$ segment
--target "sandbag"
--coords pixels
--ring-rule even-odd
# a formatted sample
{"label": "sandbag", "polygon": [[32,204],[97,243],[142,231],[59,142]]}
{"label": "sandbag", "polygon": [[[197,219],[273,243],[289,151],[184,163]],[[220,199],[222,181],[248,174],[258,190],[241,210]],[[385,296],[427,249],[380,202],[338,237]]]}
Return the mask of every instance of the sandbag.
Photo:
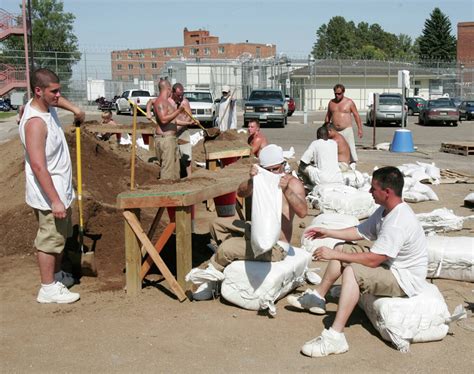
{"label": "sandbag", "polygon": [[428,186],[410,177],[405,177],[404,180],[403,197],[404,201],[413,203],[418,202],[433,200],[435,201],[439,201],[439,199],[435,192]]}
{"label": "sandbag", "polygon": [[342,176],[344,183],[346,186],[350,186],[358,189],[362,188],[366,185],[369,184],[370,186],[370,176],[366,173],[361,173],[360,171],[356,170],[349,170],[342,172]]}
{"label": "sandbag", "polygon": [[317,186],[313,189],[312,194],[314,197],[313,205],[321,210],[322,213],[337,213],[344,214],[356,217],[360,219],[366,218],[376,210],[378,206],[374,201],[372,196],[370,193],[363,191],[359,191],[355,188],[349,186],[339,185],[328,185],[326,186]]}
{"label": "sandbag", "polygon": [[258,166],[258,174],[253,177],[252,219],[251,220],[252,224],[251,237],[251,246],[256,257],[272,249],[279,238],[281,230],[282,198],[282,191],[279,185],[281,175],[270,172]]}
{"label": "sandbag", "polygon": [[380,334],[383,339],[392,343],[399,350],[403,352],[408,352],[410,343],[425,342],[441,340],[445,337],[449,329],[448,324],[453,320],[461,316],[455,316],[451,317],[443,297],[436,286],[427,283],[427,289],[421,294],[410,298],[390,297],[378,297],[368,294],[363,294],[359,299],[359,306],[364,310],[372,324]]}
{"label": "sandbag", "polygon": [[331,229],[340,229],[357,226],[359,224],[359,220],[355,217],[347,215],[335,213],[324,213],[315,217],[303,233],[301,239],[301,247],[311,254],[318,248],[322,246],[326,246],[332,249],[336,244],[341,242],[341,240],[332,238],[316,239],[305,238],[305,234],[310,228],[317,227],[321,227]]}
{"label": "sandbag", "polygon": [[420,213],[416,215],[422,226],[426,234],[430,235],[436,232],[440,232],[457,231],[463,228],[464,221],[470,219],[474,219],[474,215],[464,217],[456,216],[452,210],[445,208],[440,208],[428,213]]}
{"label": "sandbag", "polygon": [[474,282],[474,237],[455,237],[439,236],[438,235],[427,237],[428,249],[428,278],[442,278],[463,281]]}
{"label": "sandbag", "polygon": [[287,256],[283,261],[277,262],[235,261],[226,267],[224,271],[225,278],[221,287],[221,294],[226,300],[243,308],[253,310],[269,309],[270,313],[274,315],[276,313],[275,302],[299,286],[304,283],[304,276],[309,264],[312,256],[303,249],[290,247]]}

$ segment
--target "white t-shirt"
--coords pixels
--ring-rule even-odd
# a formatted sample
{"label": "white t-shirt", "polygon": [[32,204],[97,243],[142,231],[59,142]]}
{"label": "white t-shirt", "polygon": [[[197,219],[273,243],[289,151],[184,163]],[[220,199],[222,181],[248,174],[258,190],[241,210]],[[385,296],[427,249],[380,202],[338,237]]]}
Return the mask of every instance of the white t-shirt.
{"label": "white t-shirt", "polygon": [[426,280],[428,259],[427,250],[427,243],[423,228],[409,205],[405,203],[400,203],[383,218],[384,207],[380,207],[364,222],[357,226],[359,234],[367,239],[375,242],[370,250],[371,252],[388,256],[389,258],[385,263],[390,269],[394,275],[403,291],[410,297],[414,296],[423,291],[427,284]]}
{"label": "white t-shirt", "polygon": [[338,163],[338,152],[337,143],[330,139],[326,140],[322,139],[317,140],[312,142],[301,158],[301,161],[309,165],[313,162],[318,171],[318,180],[313,181],[319,184],[332,183],[342,183],[343,181],[341,172]]}
{"label": "white t-shirt", "polygon": [[25,125],[30,118],[37,117],[43,120],[47,128],[47,134],[45,150],[46,160],[46,165],[54,186],[63,204],[68,208],[71,204],[74,198],[74,194],[72,182],[72,170],[70,154],[65,136],[56,112],[55,108],[50,107],[48,113],[40,112],[31,106],[32,99],[26,104],[24,112],[19,125],[19,130],[20,138],[25,148],[26,199],[26,203],[31,207],[42,210],[51,210],[51,202],[42,189],[31,168],[29,156],[26,152],[26,148]]}

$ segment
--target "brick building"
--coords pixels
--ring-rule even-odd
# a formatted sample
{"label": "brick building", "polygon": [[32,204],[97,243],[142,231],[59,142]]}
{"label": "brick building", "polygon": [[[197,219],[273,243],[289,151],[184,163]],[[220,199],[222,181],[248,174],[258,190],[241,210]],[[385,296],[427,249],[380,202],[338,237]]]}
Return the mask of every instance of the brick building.
{"label": "brick building", "polygon": [[463,22],[457,24],[457,61],[463,65],[473,67],[474,65],[474,22]]}
{"label": "brick building", "polygon": [[243,54],[248,54],[255,58],[264,58],[276,56],[276,45],[272,44],[245,43],[219,43],[219,37],[210,35],[209,31],[205,30],[196,30],[190,31],[186,28],[183,29],[183,46],[168,47],[112,51],[111,53],[112,75],[113,80],[129,81],[134,79],[145,80],[156,80],[160,77],[160,72],[166,62],[172,59],[200,61],[200,59],[233,59],[237,58]]}

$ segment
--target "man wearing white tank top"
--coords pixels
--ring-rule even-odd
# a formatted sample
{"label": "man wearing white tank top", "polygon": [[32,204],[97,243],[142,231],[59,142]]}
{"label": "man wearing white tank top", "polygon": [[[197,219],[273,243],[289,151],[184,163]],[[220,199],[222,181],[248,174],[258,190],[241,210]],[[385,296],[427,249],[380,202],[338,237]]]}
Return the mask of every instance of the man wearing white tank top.
{"label": "man wearing white tank top", "polygon": [[71,293],[62,282],[55,281],[55,271],[59,270],[62,252],[67,238],[72,235],[71,212],[71,205],[74,199],[74,193],[72,183],[72,167],[68,146],[55,107],[60,107],[73,113],[75,122],[83,123],[85,115],[83,111],[60,96],[60,85],[58,76],[50,70],[42,68],[35,71],[31,77],[31,86],[34,96],[25,106],[19,125],[20,137],[25,149],[26,203],[33,208],[39,224],[39,228],[35,241],[35,246],[38,252],[38,260],[41,282],[41,286],[37,298],[38,303],[69,303],[77,301],[80,297],[78,293]]}

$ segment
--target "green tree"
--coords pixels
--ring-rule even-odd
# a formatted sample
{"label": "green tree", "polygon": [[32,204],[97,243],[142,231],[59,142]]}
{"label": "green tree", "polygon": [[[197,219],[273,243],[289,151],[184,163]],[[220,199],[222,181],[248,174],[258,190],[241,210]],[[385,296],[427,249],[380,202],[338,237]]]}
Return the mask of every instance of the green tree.
{"label": "green tree", "polygon": [[[64,12],[63,2],[60,0],[31,0],[32,43],[34,50],[34,56],[35,68],[44,67],[48,68],[57,73],[60,77],[63,84],[67,84],[72,74],[72,66],[80,60],[81,55],[78,49],[77,37],[73,34],[73,25],[75,17],[72,13]],[[3,47],[5,55],[13,56],[24,49],[22,36],[11,36],[3,42]]]}
{"label": "green tree", "polygon": [[367,59],[408,58],[413,56],[413,50],[410,38],[403,34],[397,35],[384,31],[380,25],[376,23],[371,25],[365,22],[360,22],[357,26],[351,21],[347,21],[341,16],[332,17],[326,26],[324,23],[316,32],[317,40],[313,47],[313,54],[315,58],[344,58]]}
{"label": "green tree", "polygon": [[430,15],[430,18],[425,21],[424,28],[421,36],[417,39],[418,49],[418,57],[423,61],[435,60],[446,61],[456,61],[456,39],[454,35],[451,35],[452,29],[450,20],[439,8],[435,8]]}

